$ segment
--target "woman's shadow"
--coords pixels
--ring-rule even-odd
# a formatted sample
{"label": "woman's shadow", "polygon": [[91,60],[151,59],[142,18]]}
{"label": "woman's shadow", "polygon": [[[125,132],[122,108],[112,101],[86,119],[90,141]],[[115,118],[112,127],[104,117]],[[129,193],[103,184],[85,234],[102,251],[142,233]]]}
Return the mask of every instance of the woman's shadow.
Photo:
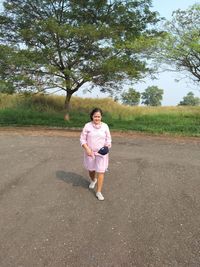
{"label": "woman's shadow", "polygon": [[89,184],[89,181],[82,176],[72,172],[58,171],[56,173],[56,177],[61,180],[69,184],[72,184],[74,186],[80,186],[84,188],[88,188]]}

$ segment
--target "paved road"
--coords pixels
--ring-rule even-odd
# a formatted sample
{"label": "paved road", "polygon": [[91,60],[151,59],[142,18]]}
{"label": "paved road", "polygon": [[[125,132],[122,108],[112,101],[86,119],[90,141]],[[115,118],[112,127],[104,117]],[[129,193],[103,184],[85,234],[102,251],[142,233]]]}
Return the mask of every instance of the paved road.
{"label": "paved road", "polygon": [[116,267],[120,266],[153,267],[166,267],[170,266],[191,267],[200,267],[200,139],[174,139],[135,135],[119,136],[113,135],[113,146],[110,156],[110,166],[106,176],[103,192],[106,200],[102,203],[96,199],[93,191],[88,190],[89,183],[86,172],[82,166],[82,153],[79,143],[79,133],[73,133],[44,131],[43,133],[21,131],[0,131],[0,267],[30,267],[34,266],[71,267]]}

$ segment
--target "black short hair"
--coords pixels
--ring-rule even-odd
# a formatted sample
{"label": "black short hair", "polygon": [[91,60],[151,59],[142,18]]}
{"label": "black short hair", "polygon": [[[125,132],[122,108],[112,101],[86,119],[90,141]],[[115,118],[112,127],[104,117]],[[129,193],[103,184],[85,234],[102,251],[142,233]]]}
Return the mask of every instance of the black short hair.
{"label": "black short hair", "polygon": [[94,113],[99,112],[100,112],[100,113],[102,117],[103,113],[101,109],[99,108],[95,108],[91,111],[90,115],[90,119],[93,120],[93,117]]}

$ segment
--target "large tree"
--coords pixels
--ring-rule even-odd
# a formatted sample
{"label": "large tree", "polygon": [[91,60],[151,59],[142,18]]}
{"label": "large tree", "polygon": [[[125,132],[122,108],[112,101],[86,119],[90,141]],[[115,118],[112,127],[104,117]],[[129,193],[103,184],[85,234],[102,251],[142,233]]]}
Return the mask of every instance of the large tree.
{"label": "large tree", "polygon": [[[35,88],[38,92],[49,88],[59,88],[66,92],[66,97],[65,106],[68,112],[71,97],[81,86],[87,83],[88,87],[99,86],[103,92],[107,91],[111,93],[114,89],[119,88],[124,81],[141,79],[149,70],[146,64],[144,54],[151,47],[154,40],[158,33],[153,29],[153,25],[158,22],[157,13],[150,10],[151,4],[151,0],[129,0],[125,1],[119,0],[112,1],[100,0],[87,0],[83,1],[77,0],[10,0],[4,1],[4,11],[0,19],[1,29],[0,33],[1,41],[8,45],[14,44],[18,46],[18,53],[22,57],[21,66],[22,77],[27,80],[31,89]],[[17,70],[19,72],[19,63]]]}
{"label": "large tree", "polygon": [[178,10],[173,12],[171,21],[166,22],[165,27],[166,34],[165,35],[165,40],[161,39],[157,51],[156,59],[157,63],[159,62],[166,63],[167,69],[169,70],[181,72],[193,79],[193,80],[199,84],[200,80],[200,4],[196,4],[186,10]]}

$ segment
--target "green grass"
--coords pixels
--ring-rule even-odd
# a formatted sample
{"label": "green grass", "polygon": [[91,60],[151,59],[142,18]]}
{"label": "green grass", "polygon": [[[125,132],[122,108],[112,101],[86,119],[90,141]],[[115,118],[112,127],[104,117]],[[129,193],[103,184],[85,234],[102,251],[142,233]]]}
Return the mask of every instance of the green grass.
{"label": "green grass", "polygon": [[88,99],[74,98],[72,102],[72,108],[70,114],[70,121],[68,122],[64,121],[63,97],[53,96],[26,97],[17,95],[15,96],[10,96],[0,95],[0,126],[48,126],[53,127],[82,128],[85,123],[89,121],[89,113],[93,107],[98,106],[102,108],[104,112],[103,120],[109,125],[110,129],[116,130],[145,132],[155,134],[166,134],[188,136],[200,136],[200,107],[129,107],[121,105],[109,99]]}

